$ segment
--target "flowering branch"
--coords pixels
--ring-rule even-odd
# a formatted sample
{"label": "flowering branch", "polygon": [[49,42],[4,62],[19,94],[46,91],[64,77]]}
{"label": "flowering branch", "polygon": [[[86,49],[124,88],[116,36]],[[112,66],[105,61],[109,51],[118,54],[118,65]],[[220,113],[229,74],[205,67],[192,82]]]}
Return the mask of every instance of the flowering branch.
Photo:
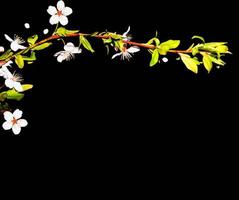
{"label": "flowering branch", "polygon": [[[145,43],[136,42],[131,40],[133,38],[129,35],[130,27],[122,35],[115,32],[97,32],[90,34],[86,33],[82,33],[78,30],[67,30],[64,26],[68,24],[68,16],[72,14],[72,8],[66,7],[64,1],[59,0],[56,7],[52,6],[48,7],[47,11],[51,16],[49,21],[51,25],[56,25],[53,34],[44,39],[40,40],[38,35],[33,35],[24,40],[20,37],[16,35],[12,38],[5,34],[5,38],[10,42],[10,49],[5,51],[4,47],[0,47],[0,76],[5,80],[3,86],[0,86],[0,113],[2,113],[6,121],[3,124],[3,129],[7,130],[12,129],[14,134],[20,134],[21,128],[27,126],[27,121],[21,118],[23,113],[18,108],[11,114],[7,100],[21,100],[24,96],[24,92],[32,88],[32,84],[22,84],[23,79],[21,75],[15,72],[12,73],[9,68],[14,62],[20,70],[24,68],[25,64],[31,64],[35,62],[37,58],[36,55],[39,51],[46,49],[52,45],[54,40],[62,40],[64,44],[64,49],[54,54],[58,62],[68,61],[72,59],[78,54],[82,53],[82,48],[93,53],[95,52],[89,40],[94,38],[102,40],[103,44],[107,49],[109,55],[111,48],[114,52],[112,59],[119,57],[123,60],[130,60],[134,54],[140,51],[140,49],[146,49],[149,53],[151,58],[149,64],[151,68],[162,61],[167,62],[168,58],[164,57],[169,54],[176,54],[178,60],[182,61],[186,67],[186,68],[197,74],[199,65],[203,65],[208,72],[209,73],[213,67],[213,64],[224,67],[225,63],[222,59],[223,56],[230,53],[226,42],[205,42],[204,38],[197,36],[193,36],[192,39],[199,41],[195,44],[193,43],[188,49],[184,50],[178,49],[181,42],[180,40],[169,40],[162,42],[159,39],[157,34]],[[66,43],[65,39],[75,37],[79,38],[79,45],[77,46],[70,42]],[[30,28],[30,24],[25,24],[25,28]],[[44,29],[44,34],[48,34],[48,29]],[[2,91],[5,87],[10,89]]]}

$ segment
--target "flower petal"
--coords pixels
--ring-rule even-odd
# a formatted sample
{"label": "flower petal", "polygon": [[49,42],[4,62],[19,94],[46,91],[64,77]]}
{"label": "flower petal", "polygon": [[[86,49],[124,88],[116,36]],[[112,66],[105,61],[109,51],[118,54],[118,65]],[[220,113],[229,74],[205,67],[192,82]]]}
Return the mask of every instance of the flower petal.
{"label": "flower petal", "polygon": [[22,116],[23,112],[21,110],[17,109],[13,112],[13,117],[16,119],[20,119]]}
{"label": "flower petal", "polygon": [[130,26],[129,25],[127,31],[123,33],[123,37],[126,37],[130,30]]}
{"label": "flower petal", "polygon": [[19,43],[18,45],[17,41],[13,41],[10,46],[13,51],[17,51],[19,48]]}
{"label": "flower petal", "polygon": [[18,135],[21,131],[21,126],[17,124],[15,124],[12,126],[12,130],[15,135]]}
{"label": "flower petal", "polygon": [[66,16],[62,15],[59,17],[59,22],[64,26],[68,24],[68,18]]}
{"label": "flower petal", "polygon": [[6,87],[10,88],[11,90],[14,86],[14,81],[10,79],[6,79],[5,82]]}
{"label": "flower petal", "polygon": [[4,47],[0,46],[0,52],[4,52],[5,51]]}
{"label": "flower petal", "polygon": [[13,38],[12,40],[7,34],[4,34],[5,38],[10,42],[13,42]]}
{"label": "flower petal", "polygon": [[19,119],[17,122],[17,124],[21,126],[22,127],[26,127],[28,124],[27,120],[23,119]]}
{"label": "flower petal", "polygon": [[23,88],[20,82],[14,82],[14,86],[13,86],[18,92],[22,92],[23,90]]}
{"label": "flower petal", "polygon": [[18,45],[18,49],[22,49],[21,50],[28,48],[22,45]]}
{"label": "flower petal", "polygon": [[49,6],[47,10],[47,11],[50,15],[54,15],[57,14],[57,10],[56,7],[52,6]]}
{"label": "flower petal", "polygon": [[49,22],[50,22],[51,25],[57,24],[59,21],[59,16],[57,15],[52,15]]}
{"label": "flower petal", "polygon": [[73,12],[73,10],[69,7],[65,7],[62,11],[63,15],[68,16],[72,14]]}
{"label": "flower petal", "polygon": [[60,11],[62,11],[65,7],[65,3],[62,1],[58,1],[57,5],[57,9]]}
{"label": "flower petal", "polygon": [[13,114],[11,112],[7,111],[5,111],[3,115],[4,115],[4,119],[7,121],[11,121],[13,118]]}
{"label": "flower petal", "polygon": [[112,56],[112,60],[113,59],[118,56],[122,55],[122,52],[118,53],[117,53]]}
{"label": "flower petal", "polygon": [[57,61],[61,63],[62,63],[62,62],[64,59],[64,55],[60,55],[57,57]]}
{"label": "flower petal", "polygon": [[82,51],[83,50],[78,47],[75,47],[73,51],[71,52],[74,54],[80,54]]}
{"label": "flower petal", "polygon": [[128,50],[127,48],[127,52],[131,53],[135,53],[141,50],[140,49],[140,48],[136,46],[134,46],[130,47]]}
{"label": "flower petal", "polygon": [[73,43],[70,42],[68,43],[64,46],[64,50],[67,51],[72,52],[73,51],[75,47]]}
{"label": "flower petal", "polygon": [[13,125],[10,121],[7,121],[3,123],[2,126],[4,130],[10,130],[11,129]]}

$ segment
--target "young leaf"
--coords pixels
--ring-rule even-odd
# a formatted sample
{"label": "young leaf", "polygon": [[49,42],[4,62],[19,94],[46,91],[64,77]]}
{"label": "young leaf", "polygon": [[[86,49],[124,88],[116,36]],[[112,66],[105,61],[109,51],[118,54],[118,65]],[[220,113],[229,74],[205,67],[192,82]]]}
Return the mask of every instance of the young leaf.
{"label": "young leaf", "polygon": [[22,85],[23,91],[25,91],[29,90],[33,88],[33,85],[31,84],[24,84]]}
{"label": "young leaf", "polygon": [[24,61],[28,61],[29,62],[30,61],[31,62],[36,60],[35,52],[32,52],[30,57],[24,56],[22,56]]}
{"label": "young leaf", "polygon": [[153,65],[157,64],[159,57],[159,53],[157,49],[155,49],[152,54],[151,60],[150,63],[150,67],[155,66]]}
{"label": "young leaf", "polygon": [[192,39],[198,39],[202,41],[204,43],[205,43],[205,39],[201,36],[196,35],[191,38]]}
{"label": "young leaf", "polygon": [[17,55],[15,58],[15,62],[18,66],[21,70],[24,66],[24,61],[22,56],[21,55]]}
{"label": "young leaf", "polygon": [[20,101],[24,96],[24,94],[18,92],[14,89],[6,91],[7,97],[7,99],[11,100],[15,100]]}
{"label": "young leaf", "polygon": [[205,53],[204,55],[203,53],[203,62],[204,66],[208,72],[209,74],[213,66],[212,61],[210,57],[210,56]]}
{"label": "young leaf", "polygon": [[27,39],[27,40],[29,44],[30,45],[34,45],[38,39],[38,35],[34,35],[30,37]]}
{"label": "young leaf", "polygon": [[198,66],[198,61],[192,58],[188,55],[186,54],[181,53],[179,54],[181,58],[181,59],[185,65],[188,69],[195,73],[198,73],[198,68],[197,64]]}
{"label": "young leaf", "polygon": [[225,45],[221,45],[216,47],[216,51],[218,51],[220,53],[228,53],[229,51],[227,50],[229,50],[227,46]]}
{"label": "young leaf", "polygon": [[223,66],[226,64],[223,60],[215,58],[211,56],[210,58],[212,62],[217,64]]}
{"label": "young leaf", "polygon": [[48,42],[50,43],[44,43],[33,48],[32,50],[35,51],[36,50],[37,51],[45,49],[52,45],[52,43]]}
{"label": "young leaf", "polygon": [[80,44],[82,44],[85,48],[86,49],[91,52],[94,53],[94,51],[91,45],[87,39],[82,35],[80,35]]}
{"label": "young leaf", "polygon": [[13,55],[13,51],[12,53],[11,49],[10,49],[5,52],[0,56],[0,60],[4,60]]}
{"label": "young leaf", "polygon": [[180,43],[180,40],[169,40],[167,41],[162,43],[158,46],[159,54],[162,55],[166,55],[167,53],[170,49],[174,49],[178,47]]}
{"label": "young leaf", "polygon": [[155,38],[150,39],[146,44],[150,45],[154,43],[156,43],[153,45],[158,46],[160,44],[160,40],[158,38],[154,37]]}
{"label": "young leaf", "polygon": [[7,93],[6,92],[2,92],[1,94],[0,92],[0,102],[6,101],[5,100],[7,97]]}
{"label": "young leaf", "polygon": [[63,37],[69,34],[74,34],[79,32],[79,30],[67,30],[66,28],[62,27],[60,27],[60,29],[59,27],[55,33],[60,36],[64,36]]}

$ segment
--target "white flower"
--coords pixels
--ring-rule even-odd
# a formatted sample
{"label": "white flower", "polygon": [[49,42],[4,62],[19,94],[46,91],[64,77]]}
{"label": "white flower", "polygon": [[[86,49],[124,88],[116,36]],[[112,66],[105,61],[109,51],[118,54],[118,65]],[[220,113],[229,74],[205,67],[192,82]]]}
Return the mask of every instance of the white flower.
{"label": "white flower", "polygon": [[10,46],[13,51],[18,51],[20,49],[25,49],[27,48],[21,45],[21,44],[25,42],[23,39],[16,35],[14,35],[14,40],[11,38],[6,34],[4,35],[6,39],[10,42],[11,42],[11,45]]}
{"label": "white flower", "polygon": [[28,29],[30,28],[30,24],[29,23],[25,23],[24,26],[27,30]]}
{"label": "white flower", "polygon": [[21,119],[22,115],[23,112],[21,110],[17,109],[12,113],[8,111],[4,112],[4,114],[3,114],[6,121],[7,122],[4,122],[2,126],[4,130],[8,130],[12,129],[13,133],[16,135],[18,135],[21,131],[21,127],[25,127],[29,124],[28,123],[25,119]]}
{"label": "white flower", "polygon": [[64,26],[68,24],[68,20],[67,16],[69,16],[73,12],[71,8],[69,7],[65,7],[65,3],[62,1],[58,1],[57,6],[57,8],[53,6],[49,6],[47,10],[47,12],[51,15],[52,15],[50,19],[50,24],[55,25],[53,24],[58,24],[59,22]]}
{"label": "white flower", "polygon": [[44,29],[43,32],[45,35],[49,33],[49,30],[48,29]]}
{"label": "white flower", "polygon": [[131,46],[130,48],[123,47],[122,51],[113,55],[112,58],[113,59],[118,56],[121,56],[121,59],[123,60],[127,59],[128,60],[133,56],[130,54],[133,54],[139,51],[140,51],[139,47],[135,46]]}
{"label": "white flower", "polygon": [[4,47],[0,46],[0,52],[4,52],[5,51]]}
{"label": "white flower", "polygon": [[2,66],[0,69],[0,76],[4,77],[6,80],[10,75],[11,77],[11,74],[7,67],[10,66],[11,68],[11,64],[14,62],[10,61],[7,61],[9,62],[4,62],[1,64]]}
{"label": "white flower", "polygon": [[130,30],[130,26],[128,26],[128,28],[126,32],[124,32],[122,36],[123,36],[123,41],[130,41],[132,38],[128,36],[128,34]]}
{"label": "white flower", "polygon": [[74,54],[79,54],[83,51],[78,47],[75,47],[73,43],[67,43],[64,47],[64,51],[57,52],[57,53],[53,55],[56,57],[57,57],[57,61],[60,62],[64,61],[64,60],[68,61],[74,58]]}
{"label": "white flower", "polygon": [[162,60],[164,63],[168,62],[168,58],[167,57],[163,57]]}

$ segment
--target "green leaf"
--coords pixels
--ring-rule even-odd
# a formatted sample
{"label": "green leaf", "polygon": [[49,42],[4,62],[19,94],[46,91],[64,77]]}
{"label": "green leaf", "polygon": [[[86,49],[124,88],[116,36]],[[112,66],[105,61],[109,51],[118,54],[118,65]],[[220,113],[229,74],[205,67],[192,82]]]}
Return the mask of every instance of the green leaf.
{"label": "green leaf", "polygon": [[186,54],[181,53],[179,54],[181,58],[181,59],[185,65],[188,69],[195,73],[198,73],[198,68],[197,64],[198,66],[198,61],[192,58],[188,55]]}
{"label": "green leaf", "polygon": [[4,60],[8,58],[13,55],[13,51],[12,53],[11,49],[8,50],[0,56],[0,60]]}
{"label": "green leaf", "polygon": [[192,55],[194,56],[199,53],[199,51],[197,47],[195,48],[193,48],[192,51]]}
{"label": "green leaf", "polygon": [[80,35],[80,45],[81,43],[84,47],[84,48],[93,53],[94,53],[94,51],[91,45],[87,39],[82,35]]}
{"label": "green leaf", "polygon": [[29,44],[30,45],[34,45],[38,39],[38,35],[34,35],[30,37],[27,39],[27,40]]}
{"label": "green leaf", "polygon": [[211,56],[210,58],[212,62],[217,64],[223,66],[226,64],[223,60],[215,58]]}
{"label": "green leaf", "polygon": [[102,39],[104,44],[107,44],[112,42],[112,39],[110,38],[106,39]]}
{"label": "green leaf", "polygon": [[22,56],[21,55],[17,55],[15,58],[15,62],[18,66],[21,70],[24,66],[24,61]]}
{"label": "green leaf", "polygon": [[155,38],[150,39],[146,44],[150,45],[154,43],[155,46],[158,46],[160,44],[160,40],[158,38],[154,37]]}
{"label": "green leaf", "polygon": [[79,30],[67,30],[67,29],[63,27],[59,27],[61,28],[58,28],[56,32],[54,33],[60,36],[64,36],[63,37],[69,34],[75,34],[79,32]]}
{"label": "green leaf", "polygon": [[37,51],[45,49],[52,45],[52,43],[48,42],[50,43],[44,43],[35,47],[31,50],[36,51]]}
{"label": "green leaf", "polygon": [[220,53],[228,53],[229,51],[227,50],[229,50],[227,46],[225,45],[220,45],[216,47],[216,51],[218,51]]}
{"label": "green leaf", "polygon": [[31,84],[24,84],[22,85],[23,91],[25,91],[29,90],[33,88],[33,85]]}
{"label": "green leaf", "polygon": [[2,92],[1,94],[0,92],[0,102],[6,101],[5,100],[7,97],[7,93],[6,92]]}
{"label": "green leaf", "polygon": [[22,56],[24,61],[30,61],[31,62],[36,60],[35,52],[32,51],[31,55],[29,56],[31,57],[23,56]]}
{"label": "green leaf", "polygon": [[204,43],[205,43],[205,39],[201,36],[196,35],[191,38],[192,39],[198,39],[202,41]]}
{"label": "green leaf", "polygon": [[13,89],[11,90],[9,90],[5,93],[7,93],[7,99],[11,100],[15,100],[20,101],[24,96],[24,94],[18,92]]}
{"label": "green leaf", "polygon": [[180,43],[180,40],[168,40],[168,41],[161,43],[158,47],[160,55],[166,55],[167,53],[170,49],[174,49],[178,47]]}
{"label": "green leaf", "polygon": [[211,42],[209,43],[205,43],[204,46],[207,47],[216,47],[227,44],[227,42]]}
{"label": "green leaf", "polygon": [[208,72],[209,74],[213,66],[212,61],[210,57],[210,56],[205,53],[203,55],[203,62],[204,66]]}
{"label": "green leaf", "polygon": [[150,63],[150,67],[155,66],[153,65],[157,64],[159,57],[159,53],[157,49],[155,49],[152,54],[151,60]]}

